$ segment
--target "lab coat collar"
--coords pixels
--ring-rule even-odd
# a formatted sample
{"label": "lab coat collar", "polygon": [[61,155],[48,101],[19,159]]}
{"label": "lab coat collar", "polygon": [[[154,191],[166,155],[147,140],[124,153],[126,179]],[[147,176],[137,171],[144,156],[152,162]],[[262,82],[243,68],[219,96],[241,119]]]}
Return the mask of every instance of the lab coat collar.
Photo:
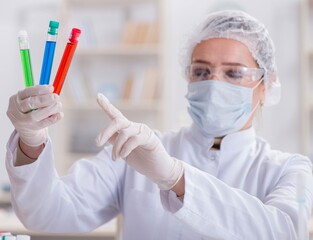
{"label": "lab coat collar", "polygon": [[223,152],[241,152],[253,146],[254,146],[256,136],[254,127],[250,127],[249,129],[244,130],[233,133],[228,135],[223,138],[221,143],[220,150]]}
{"label": "lab coat collar", "polygon": [[[226,136],[222,139],[220,149],[221,152],[227,151],[236,152],[244,150],[242,149],[247,149],[247,147],[252,145],[255,141],[256,136],[254,127],[252,126],[251,128],[233,133]],[[203,147],[209,149],[213,146],[214,140],[214,138],[206,136],[195,124],[192,124],[190,128],[191,134],[192,135],[194,140]]]}

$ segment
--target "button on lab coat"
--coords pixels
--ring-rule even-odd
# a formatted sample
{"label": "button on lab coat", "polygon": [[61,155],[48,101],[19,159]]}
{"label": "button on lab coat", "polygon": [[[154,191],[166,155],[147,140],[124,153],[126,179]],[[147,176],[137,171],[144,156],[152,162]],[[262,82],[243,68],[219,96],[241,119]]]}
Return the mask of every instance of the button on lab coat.
{"label": "button on lab coat", "polygon": [[165,239],[169,240],[224,239],[250,239],[278,240],[295,239],[297,222],[296,181],[298,172],[304,174],[309,178],[305,194],[305,218],[309,220],[312,203],[313,187],[311,174],[312,168],[311,161],[302,155],[285,153],[271,149],[266,141],[256,136],[253,128],[226,136],[222,141],[220,151],[212,150],[213,139],[203,136],[195,126],[183,128],[177,133],[172,132],[164,134],[157,133],[170,155],[184,161],[185,171],[185,191],[184,202],[180,201],[172,191],[160,191],[155,184],[129,166],[121,158],[114,162],[111,159],[111,147],[107,147],[91,159],[82,159],[76,162],[65,176],[60,177],[55,170],[52,143],[48,140],[44,149],[37,161],[28,165],[14,167],[18,138],[18,134],[14,131],[7,145],[6,164],[12,186],[12,203],[17,215],[26,227],[33,230],[51,232],[86,232],[95,229],[121,213],[123,217],[122,239],[133,240]]}

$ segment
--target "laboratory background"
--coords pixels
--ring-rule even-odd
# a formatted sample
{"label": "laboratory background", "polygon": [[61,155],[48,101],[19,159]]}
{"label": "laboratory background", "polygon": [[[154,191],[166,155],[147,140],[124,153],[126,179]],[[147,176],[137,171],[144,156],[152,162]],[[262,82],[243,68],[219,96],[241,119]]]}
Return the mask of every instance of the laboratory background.
{"label": "laboratory background", "polygon": [[[1,133],[0,141],[0,230],[32,235],[32,239],[86,239],[86,236],[51,236],[47,234],[28,232],[19,222],[10,208],[9,183],[5,167],[6,144],[13,128],[6,114],[9,97],[25,87],[17,38],[19,30],[26,30],[29,36],[31,58],[35,83],[38,84],[49,21],[55,20],[60,22],[56,51],[50,83],[53,81],[72,27],[80,28],[82,33],[61,93],[65,116],[61,122],[50,128],[50,133],[55,149],[56,163],[59,173],[63,174],[75,160],[92,155],[101,150],[95,146],[94,139],[106,120],[96,103],[97,92],[104,93],[130,120],[147,123],[150,127],[166,131],[176,131],[182,126],[190,124],[185,96],[187,83],[180,65],[181,55],[185,40],[192,27],[205,13],[225,9],[239,9],[247,12],[265,24],[276,46],[276,60],[278,68],[278,75],[282,85],[282,98],[278,105],[264,108],[257,118],[256,127],[257,133],[269,141],[273,148],[288,152],[296,152],[313,157],[313,90],[312,86],[313,74],[310,70],[313,62],[312,29],[313,2],[308,0],[243,0],[233,1],[211,0],[40,0],[6,1],[0,0],[1,53],[0,58],[1,87],[0,116]],[[114,239],[121,219],[117,218],[94,232],[87,235],[89,239]]]}

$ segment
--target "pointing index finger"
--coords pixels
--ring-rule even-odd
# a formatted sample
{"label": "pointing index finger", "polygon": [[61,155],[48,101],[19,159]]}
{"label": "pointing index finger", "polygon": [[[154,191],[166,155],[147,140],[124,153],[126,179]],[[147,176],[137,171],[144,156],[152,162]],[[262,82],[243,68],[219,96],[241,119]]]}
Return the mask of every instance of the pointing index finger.
{"label": "pointing index finger", "polygon": [[103,111],[107,113],[109,117],[113,120],[113,119],[122,118],[127,120],[123,114],[115,107],[114,107],[104,95],[100,93],[98,93],[97,97],[97,101],[99,105],[103,110]]}

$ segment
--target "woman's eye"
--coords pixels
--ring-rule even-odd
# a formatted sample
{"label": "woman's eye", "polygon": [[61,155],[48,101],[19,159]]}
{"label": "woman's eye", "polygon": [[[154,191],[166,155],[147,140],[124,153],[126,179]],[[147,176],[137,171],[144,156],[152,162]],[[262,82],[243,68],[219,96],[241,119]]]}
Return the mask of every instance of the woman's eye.
{"label": "woman's eye", "polygon": [[199,79],[197,80],[203,80],[208,79],[209,75],[210,75],[210,71],[208,69],[200,68],[196,68],[198,69],[194,69],[193,72],[193,76],[197,78]]}
{"label": "woman's eye", "polygon": [[237,71],[231,70],[232,71],[227,71],[226,74],[227,77],[234,80],[241,79],[244,77],[243,73],[241,71]]}

